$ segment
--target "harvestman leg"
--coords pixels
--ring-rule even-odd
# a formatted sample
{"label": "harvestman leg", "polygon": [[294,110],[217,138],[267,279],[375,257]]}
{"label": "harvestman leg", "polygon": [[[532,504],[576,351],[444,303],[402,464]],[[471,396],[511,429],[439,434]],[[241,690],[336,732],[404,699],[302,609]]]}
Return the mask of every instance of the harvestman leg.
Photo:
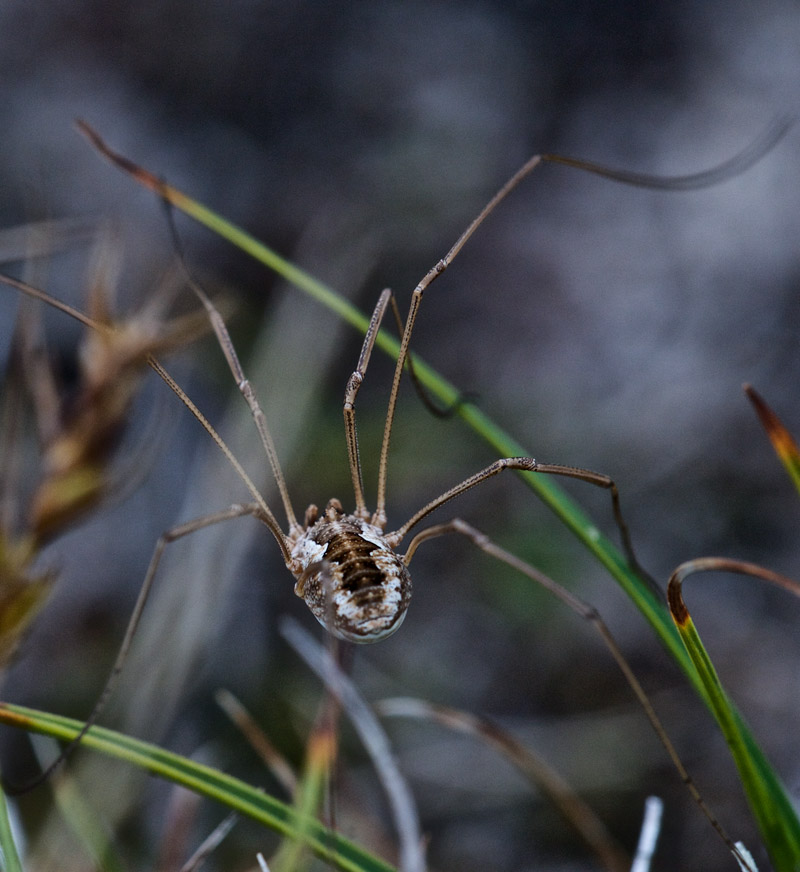
{"label": "harvestman leg", "polygon": [[457,256],[466,243],[486,218],[520,183],[527,176],[542,162],[543,156],[535,155],[530,159],[502,186],[460,236],[445,256],[430,269],[414,289],[401,338],[401,343],[393,378],[380,453],[376,510],[371,522],[384,529],[387,521],[386,508],[386,489],[389,447],[401,377],[409,353],[411,337],[423,295],[428,286],[445,271]]}
{"label": "harvestman leg", "polygon": [[[167,212],[170,228],[179,257],[179,261],[189,285],[203,306],[236,384],[248,406],[260,436],[286,514],[290,535],[300,534],[303,529],[297,520],[272,436],[264,413],[258,401],[254,388],[245,374],[222,315],[202,288],[194,279],[185,261],[176,228],[172,219],[171,208]],[[288,560],[289,550],[287,539],[270,510],[265,505],[263,499],[254,488],[249,488],[269,519],[267,525],[279,543],[285,560]],[[198,412],[177,384],[163,375],[163,368],[155,369],[191,410]],[[233,456],[227,449],[223,449],[228,457],[233,461]],[[203,424],[210,433],[210,425]],[[241,470],[237,462],[233,464]],[[221,440],[214,439],[220,444]]]}
{"label": "harvestman leg", "polygon": [[415,534],[403,558],[407,565],[422,542],[452,533],[458,534],[468,539],[487,555],[503,563],[534,581],[557,598],[596,629],[638,700],[679,775],[699,807],[733,854],[738,857],[740,853],[717,819],[706,804],[685,767],[650,701],[623,654],[613,635],[596,608],[576,596],[530,564],[493,542],[487,535],[459,518],[429,527]]}
{"label": "harvestman leg", "polygon": [[639,564],[635,554],[627,525],[621,513],[619,492],[615,482],[609,476],[586,469],[556,464],[543,464],[530,457],[516,457],[499,459],[432,500],[411,517],[404,525],[393,532],[386,535],[386,540],[396,548],[409,531],[433,511],[468,490],[507,469],[568,477],[583,481],[609,491],[611,496],[614,518],[620,533],[623,545],[631,565],[653,588],[657,595],[663,599],[663,593],[653,579]]}
{"label": "harvestman leg", "polygon": [[256,503],[231,505],[228,509],[196,518],[163,533],[157,541],[121,644],[113,665],[102,691],[92,711],[79,732],[62,750],[58,757],[32,781],[18,789],[4,782],[3,787],[12,795],[27,792],[45,781],[77,747],[90,729],[97,722],[117,684],[137,631],[147,602],[149,598],[163,553],[168,545],[200,530],[230,520],[249,515],[264,521],[262,507]]}
{"label": "harvestman leg", "polygon": [[[396,546],[412,528],[431,512],[446,502],[505,469],[511,469],[557,475],[584,481],[609,491],[611,497],[614,520],[619,531],[622,545],[632,569],[648,583],[660,599],[665,597],[655,581],[640,564],[636,556],[628,526],[622,514],[618,487],[612,477],[586,469],[557,464],[542,464],[531,458],[506,458],[497,461],[427,504],[399,529],[386,537]],[[412,318],[421,298],[421,291],[416,307],[412,307],[407,324],[403,327],[394,295],[386,288],[381,294],[370,320],[356,369],[351,375],[347,383],[343,408],[349,460],[356,505],[355,515],[368,520],[370,514],[365,501],[358,443],[355,410],[356,397],[365,376],[375,341],[387,308],[390,303],[406,344],[398,359],[397,374],[402,371],[401,361],[408,364],[409,372],[423,402],[435,414],[442,414],[425,394],[414,373],[408,344],[413,325]],[[395,406],[396,392],[393,385],[383,443],[388,443]],[[431,281],[444,270],[463,242],[459,241],[441,265],[440,272],[431,271],[426,277]],[[380,524],[380,516],[377,510],[372,522]],[[379,491],[383,479],[379,480]]]}
{"label": "harvestman leg", "polygon": [[[283,532],[277,520],[257,488],[233,453],[208,420],[194,403],[157,360],[150,355],[147,362],[190,411],[207,432],[231,464],[250,493],[259,509],[257,516],[268,528],[277,542],[286,563],[290,558],[290,540]],[[261,416],[266,433],[266,423],[262,412]],[[253,394],[253,401],[258,407]],[[281,467],[277,466],[279,472]]]}
{"label": "harvestman leg", "polygon": [[[371,514],[366,505],[363,487],[363,480],[358,441],[355,410],[356,397],[364,379],[377,336],[388,306],[390,305],[401,337],[404,331],[404,326],[395,297],[388,287],[381,294],[373,312],[367,329],[356,369],[349,378],[346,387],[343,408],[348,456],[356,507],[354,513],[359,518],[369,521]],[[450,413],[450,409],[440,409],[428,395],[415,372],[411,355],[409,350],[405,358],[408,371],[417,392],[424,405],[437,417],[447,417]]]}
{"label": "harvestman leg", "polygon": [[[656,594],[663,600],[664,595],[653,578],[646,572],[637,559],[628,527],[622,513],[618,488],[612,477],[586,469],[557,464],[541,464],[531,457],[501,458],[428,503],[394,533],[387,534],[387,541],[395,548],[410,530],[433,511],[448,501],[506,469],[556,475],[584,481],[609,491],[611,497],[614,520],[619,531],[622,545],[632,569],[648,582]],[[396,373],[400,373],[406,362],[415,383],[408,344],[413,325],[412,318],[421,299],[421,291],[417,299],[417,307],[412,306],[408,321],[403,329],[394,295],[386,288],[381,294],[369,322],[356,369],[348,380],[345,392],[343,411],[350,469],[356,504],[355,515],[366,520],[370,515],[365,501],[358,443],[355,408],[356,397],[364,379],[380,326],[390,303],[406,344],[399,356]],[[435,268],[426,277],[430,281],[442,272],[466,240],[462,237],[445,260],[441,261],[439,272]],[[388,442],[387,435],[391,430],[397,392],[393,386],[388,412],[384,444]],[[372,523],[381,523],[377,510]],[[422,397],[427,407],[429,402],[423,392]],[[423,290],[427,283],[419,283]],[[383,479],[379,479],[379,490]]]}
{"label": "harvestman leg", "polygon": [[365,376],[379,328],[392,295],[390,289],[385,289],[381,294],[371,317],[362,347],[356,369],[349,378],[346,387],[343,408],[343,412],[350,470],[356,505],[354,515],[367,521],[371,517],[365,501],[358,443],[355,410],[355,403],[357,395]]}

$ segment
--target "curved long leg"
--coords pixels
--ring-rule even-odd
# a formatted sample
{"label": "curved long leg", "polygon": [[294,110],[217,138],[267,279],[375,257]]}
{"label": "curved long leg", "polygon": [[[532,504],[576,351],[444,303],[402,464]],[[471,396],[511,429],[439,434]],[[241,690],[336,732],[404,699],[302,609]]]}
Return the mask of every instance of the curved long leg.
{"label": "curved long leg", "polygon": [[149,365],[189,410],[195,418],[206,431],[232,466],[250,493],[259,509],[258,514],[273,535],[281,551],[284,561],[288,563],[290,556],[290,539],[283,532],[277,520],[261,494],[236,457],[210,422],[172,377],[151,354],[146,360]]}
{"label": "curved long leg", "polygon": [[272,435],[265,416],[252,385],[245,374],[226,325],[221,314],[204,290],[194,278],[186,261],[172,211],[172,205],[161,188],[158,192],[165,209],[168,225],[181,268],[190,287],[203,306],[237,387],[248,405],[270,465],[286,515],[290,532],[298,533],[301,529],[296,517]]}
{"label": "curved long leg", "polygon": [[538,464],[536,472],[572,478],[589,483],[609,491],[611,497],[614,520],[619,531],[622,545],[631,567],[641,578],[645,580],[659,599],[663,601],[665,597],[664,592],[659,586],[654,578],[641,566],[636,555],[628,526],[622,514],[619,491],[615,481],[607,475],[595,472],[587,469],[556,464]]}
{"label": "curved long leg", "polygon": [[403,559],[408,564],[421,543],[447,534],[454,533],[464,536],[486,554],[516,570],[540,585],[595,628],[628,682],[677,771],[698,806],[729,849],[744,864],[743,868],[751,868],[703,799],[685,767],[643,688],[629,665],[613,635],[597,610],[533,566],[495,543],[485,534],[461,519],[456,518],[446,523],[432,526],[419,532],[411,541]]}
{"label": "curved long leg", "polygon": [[426,504],[399,528],[386,536],[387,542],[396,548],[409,531],[428,515],[439,507],[492,477],[507,469],[532,472],[538,470],[539,465],[534,458],[527,457],[500,458],[488,466],[443,493]]}
{"label": "curved long leg", "polygon": [[[345,432],[351,476],[356,504],[355,515],[365,520],[370,519],[364,495],[355,412],[355,404],[358,392],[363,382],[377,335],[384,318],[388,306],[390,305],[400,334],[402,337],[404,326],[395,297],[387,287],[381,294],[373,312],[365,335],[356,369],[349,378],[346,387],[343,408]],[[409,350],[406,356],[406,364],[410,377],[419,397],[428,410],[437,417],[448,417],[456,411],[464,400],[460,398],[451,408],[440,409],[429,395],[420,381],[414,369],[412,356]]]}
{"label": "curved long leg", "polygon": [[534,155],[506,182],[459,237],[448,253],[430,269],[414,289],[401,340],[401,345],[393,377],[380,455],[377,503],[375,516],[378,527],[385,523],[386,487],[389,445],[402,372],[409,352],[411,337],[423,294],[429,285],[446,270],[472,235],[488,216],[511,191],[541,163],[542,159],[541,155]]}
{"label": "curved long leg", "polygon": [[[401,376],[409,351],[411,337],[423,295],[430,284],[447,269],[476,230],[503,200],[542,163],[558,163],[632,186],[666,190],[693,190],[708,187],[742,172],[770,150],[786,133],[795,121],[792,117],[777,117],[753,143],[730,159],[709,170],[682,176],[665,177],[617,170],[588,161],[574,159],[555,154],[538,154],[533,156],[501,187],[459,237],[446,255],[429,270],[414,289],[401,340],[401,345],[393,378],[380,456],[377,505],[375,514],[379,527],[385,522],[386,484],[389,446]],[[78,125],[99,150],[119,166],[141,179],[141,175],[132,170],[129,162],[114,154],[95,132],[82,121]]]}
{"label": "curved long leg", "polygon": [[615,522],[620,532],[622,544],[632,569],[638,573],[651,587],[658,597],[663,601],[664,595],[654,579],[641,567],[635,554],[628,527],[621,512],[619,492],[614,480],[606,475],[582,468],[553,464],[543,464],[530,457],[502,458],[432,500],[416,513],[403,525],[395,531],[387,535],[387,539],[396,547],[409,531],[429,514],[447,502],[502,471],[508,469],[554,475],[577,479],[610,491]]}
{"label": "curved long leg", "polygon": [[366,506],[363,488],[363,480],[359,453],[355,412],[356,397],[365,376],[377,334],[392,295],[388,287],[381,294],[372,315],[364,340],[356,369],[349,378],[346,387],[343,408],[344,422],[350,469],[356,505],[355,514],[365,520],[369,520],[369,512]]}
{"label": "curved long leg", "polygon": [[116,686],[133,642],[156,577],[157,570],[166,547],[177,540],[210,526],[247,515],[253,516],[264,522],[262,508],[256,503],[234,504],[225,510],[199,517],[171,529],[162,534],[156,544],[140,589],[120,647],[111,670],[98,699],[78,735],[67,744],[55,760],[50,764],[32,781],[20,787],[4,783],[3,787],[10,795],[18,795],[27,792],[45,781],[67,758],[74,751],[88,731],[98,720]]}

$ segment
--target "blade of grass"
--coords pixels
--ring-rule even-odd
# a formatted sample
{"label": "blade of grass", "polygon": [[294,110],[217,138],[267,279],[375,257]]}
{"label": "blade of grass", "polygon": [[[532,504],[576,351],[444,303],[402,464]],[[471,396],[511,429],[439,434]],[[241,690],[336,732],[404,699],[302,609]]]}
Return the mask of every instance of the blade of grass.
{"label": "blade of grass", "polygon": [[[99,752],[127,762],[160,777],[173,782],[214,800],[286,836],[304,838],[311,849],[317,856],[346,872],[396,872],[392,866],[367,852],[352,842],[324,827],[316,820],[303,820],[287,805],[266,794],[262,791],[224,773],[158,747],[101,727],[92,727],[83,738],[82,744]],[[64,741],[70,741],[78,735],[83,725],[78,721],[6,703],[0,703],[0,723],[49,736]]]}
{"label": "blade of grass", "polygon": [[[52,782],[54,799],[60,814],[72,832],[76,840],[92,863],[92,867],[100,872],[124,872],[125,867],[115,850],[111,837],[104,829],[91,802],[91,797],[85,796],[70,774],[63,769],[54,775]],[[45,750],[49,752],[55,743],[48,739],[37,740],[47,746]],[[43,756],[36,745],[37,757]]]}
{"label": "blade of grass", "polygon": [[748,384],[744,384],[744,391],[752,403],[778,457],[786,469],[796,488],[800,493],[800,450],[794,438],[778,417],[758,393]]}
{"label": "blade of grass", "polygon": [[10,820],[7,799],[4,791],[0,790],[0,851],[2,855],[0,859],[0,867],[6,872],[24,872],[19,856],[13,834]]}
{"label": "blade of grass", "polygon": [[702,642],[682,596],[682,583],[692,574],[711,571],[733,572],[759,578],[777,585],[800,596],[800,587],[792,580],[753,564],[721,558],[702,558],[681,564],[671,576],[668,587],[670,610],[681,637],[706,689],[713,713],[725,738],[740,774],[741,780],[774,866],[778,872],[796,872],[800,867],[800,828],[790,800],[783,787],[759,753],[754,753],[754,743],[738,713],[723,687],[715,668]]}
{"label": "blade of grass", "polygon": [[[322,701],[314,724],[307,739],[303,771],[293,793],[293,807],[301,821],[314,820],[324,802],[331,771],[334,765],[338,749],[337,718],[336,706],[329,697]],[[304,829],[300,834],[302,838],[285,838],[271,861],[271,869],[275,872],[300,872],[310,866],[310,858],[306,856],[306,833]]]}

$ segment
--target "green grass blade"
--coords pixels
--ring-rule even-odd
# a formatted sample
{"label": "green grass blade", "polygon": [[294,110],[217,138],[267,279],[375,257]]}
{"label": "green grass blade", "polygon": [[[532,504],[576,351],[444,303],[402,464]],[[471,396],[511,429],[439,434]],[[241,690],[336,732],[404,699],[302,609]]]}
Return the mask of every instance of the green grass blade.
{"label": "green grass blade", "polygon": [[116,853],[112,838],[105,830],[95,808],[91,804],[92,797],[84,795],[69,774],[62,771],[55,774],[53,778],[53,795],[60,814],[91,863],[91,867],[99,872],[125,872],[125,865]]}
{"label": "green grass blade", "polygon": [[741,782],[775,868],[779,872],[797,872],[800,868],[800,825],[785,789],[760,751],[754,743],[741,718],[723,688],[709,656],[690,618],[680,629],[686,647],[700,675],[711,703],[711,707],[728,745],[740,775]]}
{"label": "green grass blade", "polygon": [[745,385],[744,390],[753,405],[778,457],[786,469],[796,488],[800,493],[800,450],[794,438],[775,413],[758,393],[749,385]]}
{"label": "green grass blade", "polygon": [[[393,867],[312,819],[301,819],[291,807],[236,778],[155,746],[104,728],[92,727],[82,740],[82,745],[104,754],[126,761],[142,769],[221,803],[227,807],[249,817],[288,837],[301,838],[317,856],[346,872],[393,872]],[[0,723],[53,737],[63,741],[70,741],[76,737],[83,725],[78,721],[6,703],[0,703]]]}
{"label": "green grass blade", "polygon": [[[329,774],[334,766],[337,749],[336,734],[336,719],[330,706],[324,703],[324,715],[319,715],[306,746],[306,759],[303,772],[295,791],[293,807],[304,827],[302,837],[306,835],[307,822],[315,820],[315,814],[323,803]],[[296,872],[308,867],[308,860],[303,856],[307,838],[285,838],[270,863],[271,872]]]}
{"label": "green grass blade", "polygon": [[683,564],[672,574],[668,589],[671,614],[689,655],[705,688],[710,707],[725,738],[740,775],[741,782],[771,858],[777,872],[797,872],[800,868],[800,824],[788,794],[753,739],[740,715],[724,689],[714,666],[703,644],[682,596],[681,585],[691,573],[716,570],[736,572],[761,578],[795,590],[795,583],[758,566],[716,558],[704,558]]}
{"label": "green grass blade", "polygon": [[6,872],[22,872],[22,866],[14,839],[11,827],[6,796],[4,792],[0,789],[0,868]]}

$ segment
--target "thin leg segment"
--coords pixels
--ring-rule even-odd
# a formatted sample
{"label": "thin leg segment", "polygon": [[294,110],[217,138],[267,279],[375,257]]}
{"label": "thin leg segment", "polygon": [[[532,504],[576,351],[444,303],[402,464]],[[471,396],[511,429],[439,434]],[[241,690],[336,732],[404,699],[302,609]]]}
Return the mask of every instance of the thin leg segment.
{"label": "thin leg segment", "polygon": [[381,450],[379,472],[377,504],[374,521],[380,526],[385,525],[386,483],[389,445],[402,373],[409,351],[411,337],[423,294],[429,285],[446,270],[472,235],[489,215],[541,162],[541,156],[536,155],[531,158],[505,183],[460,236],[445,257],[431,268],[414,290],[401,341],[401,346],[394,374],[387,413]]}
{"label": "thin leg segment", "polygon": [[628,526],[622,514],[619,491],[617,486],[613,479],[606,475],[586,469],[555,464],[538,464],[536,471],[576,479],[608,490],[611,496],[613,516],[620,535],[621,542],[631,567],[642,579],[646,581],[660,601],[664,601],[664,593],[654,578],[641,566],[636,555]]}
{"label": "thin leg segment", "polygon": [[118,653],[102,691],[92,711],[77,736],[65,746],[57,758],[32,782],[20,788],[4,785],[10,794],[17,794],[27,792],[45,781],[67,758],[77,747],[90,728],[97,722],[115,688],[129,653],[155,580],[156,574],[165,549],[170,543],[210,526],[247,515],[251,515],[266,523],[261,506],[256,503],[234,505],[225,510],[197,518],[163,533],[155,547],[130,618]]}
{"label": "thin leg segment", "polygon": [[365,376],[377,334],[392,295],[390,289],[385,289],[381,294],[372,315],[364,340],[356,369],[349,378],[346,387],[343,408],[345,431],[350,469],[356,504],[355,514],[365,520],[369,520],[369,513],[365,503],[356,424],[355,409],[356,397]]}
{"label": "thin leg segment", "polygon": [[649,585],[660,600],[664,600],[664,595],[657,583],[641,566],[635,554],[628,527],[621,512],[619,492],[615,482],[609,476],[586,469],[555,464],[543,464],[530,457],[517,457],[500,459],[429,502],[396,531],[387,536],[387,540],[396,547],[408,532],[429,514],[445,503],[506,469],[554,475],[577,479],[610,491],[614,519],[619,530],[622,543],[632,569],[638,573]]}
{"label": "thin leg segment", "polygon": [[518,571],[547,590],[583,619],[589,622],[595,628],[625,677],[682,780],[700,809],[734,856],[741,857],[740,853],[716,817],[706,804],[685,767],[643,688],[636,677],[613,635],[596,609],[576,596],[530,564],[499,546],[483,533],[457,517],[447,523],[433,526],[422,531],[413,538],[403,560],[408,563],[419,545],[425,541],[455,532],[468,539],[486,554]]}
{"label": "thin leg segment", "polygon": [[277,520],[253,482],[222,438],[193,402],[158,361],[150,355],[147,362],[190,411],[208,433],[233,467],[247,488],[259,508],[259,516],[272,533],[280,548],[284,561],[288,564],[291,558],[289,538],[282,531]]}
{"label": "thin leg segment", "polygon": [[[387,306],[390,305],[398,327],[398,333],[402,336],[404,328],[395,297],[388,288],[382,292],[374,310],[365,336],[356,370],[351,375],[347,382],[343,407],[345,430],[351,476],[354,491],[356,507],[355,514],[365,520],[370,520],[370,514],[367,508],[363,487],[363,479],[358,441],[355,411],[356,397],[364,379],[376,338],[386,312]],[[429,396],[414,371],[412,358],[410,351],[406,356],[406,362],[409,374],[420,398],[432,414],[441,417],[446,417],[452,413],[450,409],[441,410]],[[373,523],[383,526],[385,522],[385,513],[381,518],[375,517],[371,519]]]}
{"label": "thin leg segment", "polygon": [[[250,381],[246,378],[222,317],[204,294],[200,297],[208,311],[211,322],[236,383],[250,410],[257,428],[275,480],[284,508],[290,530],[296,532],[301,529],[294,512],[283,472],[278,457],[274,442],[265,417]],[[197,293],[202,293],[199,288],[195,288]]]}
{"label": "thin leg segment", "polygon": [[396,548],[408,532],[429,514],[449,501],[505,470],[538,471],[538,465],[535,459],[527,457],[516,457],[499,459],[486,468],[471,476],[432,500],[416,513],[399,529],[387,535],[386,540],[391,546]]}
{"label": "thin leg segment", "polygon": [[202,304],[239,390],[248,405],[257,428],[277,486],[287,519],[290,532],[299,533],[302,529],[297,521],[272,436],[263,411],[258,401],[253,387],[245,375],[231,338],[221,314],[203,289],[194,279],[186,262],[172,212],[172,205],[161,190],[160,195],[166,210],[168,224],[183,272],[191,288]]}

